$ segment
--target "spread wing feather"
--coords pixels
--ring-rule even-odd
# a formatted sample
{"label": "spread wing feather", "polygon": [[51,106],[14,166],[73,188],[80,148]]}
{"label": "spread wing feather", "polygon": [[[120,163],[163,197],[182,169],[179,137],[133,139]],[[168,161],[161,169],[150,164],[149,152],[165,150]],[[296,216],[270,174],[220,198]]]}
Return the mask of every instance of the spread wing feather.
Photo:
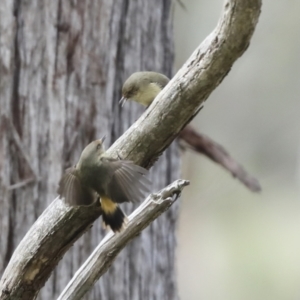
{"label": "spread wing feather", "polygon": [[[144,175],[148,173],[148,170],[145,169],[140,167],[133,164],[133,167],[137,167],[139,168],[135,170],[137,171],[139,175],[138,176],[142,179],[139,182],[139,186],[140,190],[144,191],[145,192],[149,192],[149,185],[151,184],[150,180],[146,177],[142,176],[141,178],[141,175]],[[132,168],[131,170],[126,164],[124,167],[124,171],[125,171],[127,175],[132,174],[129,172],[132,172]],[[139,170],[142,169],[142,172]],[[146,173],[144,172],[147,171]]]}
{"label": "spread wing feather", "polygon": [[132,171],[134,170],[138,177],[142,178],[142,180],[140,180],[140,186],[145,192],[149,192],[149,185],[151,184],[150,180],[146,177],[141,177],[141,175],[146,175],[148,174],[148,170],[145,169],[132,163],[131,161],[125,161],[129,163],[127,164],[126,162],[123,167],[124,171],[126,171],[127,175],[129,172],[132,176],[133,175]]}
{"label": "spread wing feather", "polygon": [[139,185],[139,189],[135,188],[140,176],[142,179],[141,175],[134,177],[132,171],[131,171],[124,167],[125,168],[120,168],[117,172],[118,180],[123,182],[123,185],[128,189],[129,193],[129,197],[130,195],[130,194],[134,194],[135,198],[141,199],[139,198],[143,197],[143,192],[141,191],[145,188],[144,187],[142,184],[142,180],[140,180]]}
{"label": "spread wing feather", "polygon": [[74,168],[70,168],[66,170],[59,183],[59,186],[57,192],[59,194],[60,198],[65,198],[65,202],[71,205],[89,205],[93,203],[94,199],[93,194],[83,187],[82,186],[78,177],[76,173],[76,169]]}
{"label": "spread wing feather", "polygon": [[[136,202],[142,197],[143,197],[143,195],[139,189],[136,189],[134,185],[135,185],[134,180],[128,176],[124,170],[119,170],[115,175],[115,180],[121,184],[122,185],[122,189],[126,194],[129,200],[129,201]],[[130,199],[131,197],[131,201]]]}
{"label": "spread wing feather", "polygon": [[150,182],[145,176],[149,171],[137,165],[130,161],[118,160],[116,161],[109,161],[109,163],[114,170],[112,178],[108,186],[107,194],[110,196],[113,201],[118,203],[127,202],[138,202],[144,198],[146,192],[150,192],[148,186]]}
{"label": "spread wing feather", "polygon": [[124,170],[124,173],[126,177],[132,181],[133,189],[135,186],[135,193],[137,189],[141,196],[145,195],[143,194],[145,193],[149,193],[149,185],[151,184],[150,180],[146,177],[145,176],[148,172],[149,171],[145,169],[132,163],[133,162],[127,162],[127,160],[125,165],[124,163],[122,170]]}

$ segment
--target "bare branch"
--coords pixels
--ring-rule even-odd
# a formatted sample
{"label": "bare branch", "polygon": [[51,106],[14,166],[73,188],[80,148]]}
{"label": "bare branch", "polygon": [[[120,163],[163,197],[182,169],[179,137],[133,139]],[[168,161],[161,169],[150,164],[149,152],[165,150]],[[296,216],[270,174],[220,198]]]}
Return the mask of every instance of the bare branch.
{"label": "bare branch", "polygon": [[82,234],[90,228],[94,220],[100,216],[101,210],[99,206],[79,207],[68,207],[57,197],[46,209],[43,213],[33,225],[20,243],[14,253],[1,279],[0,288],[0,299],[34,299],[34,297],[42,287],[61,258],[64,254]]}
{"label": "bare branch", "polygon": [[22,181],[18,183],[8,186],[8,190],[18,189],[19,188],[23,187],[23,186],[35,181],[39,181],[40,179],[32,165],[31,160],[28,154],[27,153],[18,133],[13,123],[12,124],[12,120],[5,115],[3,115],[3,122],[5,122],[15,144],[21,155],[24,159],[29,169],[33,176]]}
{"label": "bare branch", "polygon": [[117,148],[121,150],[121,156],[135,161],[145,166],[150,166],[155,162],[157,158],[170,144],[179,133],[190,121],[198,112],[201,106],[215,88],[219,85],[230,70],[233,64],[244,52],[248,47],[260,14],[261,0],[225,0],[223,13],[216,28],[194,52],[183,66],[158,95],[147,110],[143,114],[114,144],[109,151],[113,156]]}
{"label": "bare branch", "polygon": [[261,191],[261,187],[257,179],[248,174],[246,170],[232,157],[229,154],[224,148],[224,147],[214,141],[210,138],[196,131],[192,126],[188,125],[180,132],[179,136],[182,140],[186,142],[190,148],[197,152],[205,155],[215,162],[219,164],[229,171],[232,175],[238,179],[248,188],[253,192],[257,192]]}
{"label": "bare branch", "polygon": [[[123,134],[108,151],[109,156],[116,157],[118,152],[124,158],[130,159],[143,166],[151,166],[157,158],[170,144],[182,129],[197,112],[200,106],[220,83],[229,71],[237,58],[241,56],[248,46],[260,14],[261,0],[226,0],[224,6],[223,12],[217,27],[209,36],[195,51],[186,63],[153,102],[151,106],[132,127]],[[67,207],[57,199],[50,205],[36,222],[18,246],[7,267],[0,282],[0,299],[31,299],[35,298],[40,289],[45,283],[54,268],[63,255],[100,214],[100,210],[91,207],[74,209]]]}
{"label": "bare branch", "polygon": [[19,182],[15,184],[11,185],[7,187],[7,190],[12,190],[20,188],[28,184],[36,181],[36,178],[35,177],[31,177],[27,179]]}
{"label": "bare branch", "polygon": [[154,220],[171,206],[177,199],[182,190],[189,182],[185,180],[177,180],[156,194],[151,194],[129,217],[129,221],[125,230],[117,234],[114,234],[110,231],[82,266],[76,273],[70,282],[61,294],[58,300],[70,300],[81,299],[87,291],[91,289],[95,282],[105,273],[121,250],[135,237]]}

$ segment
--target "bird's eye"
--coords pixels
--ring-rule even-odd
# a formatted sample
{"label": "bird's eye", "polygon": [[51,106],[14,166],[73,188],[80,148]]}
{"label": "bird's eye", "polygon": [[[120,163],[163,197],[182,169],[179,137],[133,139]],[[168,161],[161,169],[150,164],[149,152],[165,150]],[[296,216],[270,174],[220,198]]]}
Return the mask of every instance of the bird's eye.
{"label": "bird's eye", "polygon": [[100,144],[97,145],[97,150],[100,150],[102,145]]}

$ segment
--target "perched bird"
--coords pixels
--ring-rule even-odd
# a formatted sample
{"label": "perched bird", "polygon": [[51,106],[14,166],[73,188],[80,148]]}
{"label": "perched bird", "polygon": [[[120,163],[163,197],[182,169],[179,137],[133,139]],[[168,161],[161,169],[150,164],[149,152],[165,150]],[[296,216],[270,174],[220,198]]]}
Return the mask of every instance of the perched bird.
{"label": "perched bird", "polygon": [[113,159],[106,156],[103,144],[104,139],[100,139],[92,142],[84,149],[76,166],[68,169],[62,177],[57,191],[61,198],[64,198],[66,203],[73,205],[90,205],[100,197],[104,223],[109,226],[115,232],[120,231],[127,220],[125,215],[118,205],[118,203],[129,202],[138,202],[144,196],[144,192],[148,191],[147,186],[149,181],[145,176],[148,171],[130,161]]}
{"label": "perched bird", "polygon": [[[229,155],[227,151],[219,144],[214,141],[210,138],[196,131],[191,125],[187,125],[178,135],[179,139],[183,141],[189,148],[208,157],[213,161],[221,165],[233,175],[233,177],[237,178],[248,188],[253,192],[257,192],[261,190],[261,187],[257,179],[248,174],[243,167]],[[162,74],[154,72],[149,72],[137,72],[132,74],[124,83],[122,89],[122,97],[119,102],[123,106],[127,100],[133,100],[145,106],[149,106],[162,89],[169,83],[169,78]]]}
{"label": "perched bird", "polygon": [[167,84],[170,80],[169,78],[162,74],[154,72],[134,72],[124,83],[122,89],[122,97],[119,103],[123,106],[127,100],[132,100],[137,102],[145,106],[149,106],[157,95]]}

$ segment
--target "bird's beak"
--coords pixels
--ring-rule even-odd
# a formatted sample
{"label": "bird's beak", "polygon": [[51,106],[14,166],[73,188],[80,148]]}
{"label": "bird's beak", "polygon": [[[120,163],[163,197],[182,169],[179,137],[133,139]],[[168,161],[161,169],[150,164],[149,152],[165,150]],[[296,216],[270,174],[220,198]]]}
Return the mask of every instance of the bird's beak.
{"label": "bird's beak", "polygon": [[100,139],[101,141],[102,144],[105,140],[106,138],[106,135],[105,135]]}
{"label": "bird's beak", "polygon": [[120,100],[119,103],[121,106],[122,107],[123,107],[128,99],[123,96]]}

